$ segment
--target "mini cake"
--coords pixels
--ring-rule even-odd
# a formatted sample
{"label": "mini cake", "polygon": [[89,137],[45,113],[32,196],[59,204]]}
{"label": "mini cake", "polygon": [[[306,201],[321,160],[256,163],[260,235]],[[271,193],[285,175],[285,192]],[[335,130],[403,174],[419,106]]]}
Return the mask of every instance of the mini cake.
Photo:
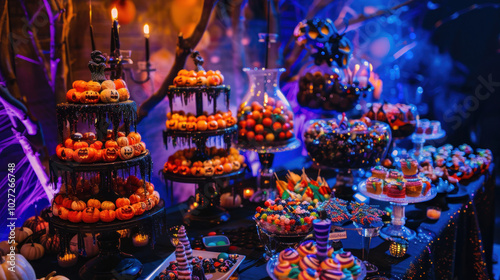
{"label": "mini cake", "polygon": [[299,263],[299,267],[303,270],[306,270],[310,268],[316,270],[318,270],[320,266],[320,262],[316,255],[317,254],[310,254],[301,259]]}
{"label": "mini cake", "polygon": [[392,182],[387,185],[387,194],[385,194],[389,197],[396,198],[405,198],[406,196],[406,189],[404,183],[405,182]]}
{"label": "mini cake", "polygon": [[336,260],[331,258],[327,258],[320,264],[321,269],[326,270],[336,270],[340,271],[341,269],[341,264]]}
{"label": "mini cake", "polygon": [[397,180],[401,180],[403,179],[403,175],[400,171],[392,169],[393,170],[389,170],[388,177],[388,178]]}
{"label": "mini cake", "polygon": [[371,169],[372,174],[372,178],[373,177],[379,178],[383,180],[386,179],[388,173],[386,168],[380,165],[376,166]]}
{"label": "mini cake", "polygon": [[417,174],[418,170],[418,164],[417,160],[410,158],[406,159],[402,159],[400,160],[401,168],[405,178],[411,178],[415,176]]}
{"label": "mini cake", "polygon": [[283,280],[288,279],[288,276],[292,268],[290,263],[287,261],[280,261],[280,263],[275,267],[274,272],[274,273],[278,278]]}
{"label": "mini cake", "polygon": [[366,182],[366,188],[367,192],[372,193],[378,195],[382,193],[383,189],[383,180],[377,177],[370,177]]}
{"label": "mini cake", "polygon": [[422,191],[423,184],[421,179],[408,179],[405,184],[406,191],[406,195],[410,197],[419,197]]}
{"label": "mini cake", "polygon": [[279,254],[279,261],[282,262],[287,261],[291,264],[298,264],[298,263],[300,260],[300,256],[298,252],[294,249],[292,248],[288,248],[284,250]]}
{"label": "mini cake", "polygon": [[308,240],[308,241],[303,242],[298,248],[297,250],[301,257],[303,258],[307,256],[308,255],[314,254],[314,256],[317,252],[316,246],[316,242],[312,240]]}
{"label": "mini cake", "polygon": [[319,275],[317,271],[313,269],[305,269],[307,270],[303,270],[299,275],[298,279],[301,280],[314,280],[319,278]]}

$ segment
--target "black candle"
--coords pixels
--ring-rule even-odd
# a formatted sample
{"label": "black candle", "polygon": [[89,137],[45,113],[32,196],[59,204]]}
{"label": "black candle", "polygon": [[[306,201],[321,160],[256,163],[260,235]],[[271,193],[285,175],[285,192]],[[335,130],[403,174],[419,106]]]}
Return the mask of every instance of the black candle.
{"label": "black candle", "polygon": [[118,22],[116,19],[114,22],[115,41],[115,46],[118,51],[120,48],[119,31]]}
{"label": "black candle", "polygon": [[91,44],[93,52],[95,50],[96,50],[94,38],[93,31],[93,27],[94,26],[90,25],[90,30]]}
{"label": "black candle", "polygon": [[149,63],[150,57],[149,37],[149,25],[147,24],[145,24],[144,27],[145,44],[146,52],[146,62]]}

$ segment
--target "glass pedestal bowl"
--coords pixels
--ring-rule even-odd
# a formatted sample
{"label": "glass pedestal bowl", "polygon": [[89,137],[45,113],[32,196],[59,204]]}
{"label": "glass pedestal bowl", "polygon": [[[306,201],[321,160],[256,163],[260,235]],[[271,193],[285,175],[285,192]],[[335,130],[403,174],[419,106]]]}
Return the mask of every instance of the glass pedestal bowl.
{"label": "glass pedestal bowl", "polygon": [[304,232],[293,234],[284,234],[272,233],[257,224],[256,226],[260,241],[261,241],[264,246],[265,250],[264,256],[266,260],[270,259],[271,257],[287,248],[297,248],[306,238],[313,237],[312,233],[312,229],[308,232]]}

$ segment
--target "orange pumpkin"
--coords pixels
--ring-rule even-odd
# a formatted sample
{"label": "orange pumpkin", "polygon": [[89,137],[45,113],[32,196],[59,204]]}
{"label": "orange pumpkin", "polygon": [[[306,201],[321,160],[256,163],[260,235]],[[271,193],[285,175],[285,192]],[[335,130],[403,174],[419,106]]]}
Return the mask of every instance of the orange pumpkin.
{"label": "orange pumpkin", "polygon": [[134,204],[132,204],[133,209],[134,207],[135,215],[137,216],[141,215],[146,211],[147,207],[145,203],[143,202],[138,202]]}
{"label": "orange pumpkin", "polygon": [[92,162],[99,162],[103,160],[103,158],[104,150],[96,150],[96,152],[94,158]]}
{"label": "orange pumpkin", "polygon": [[101,207],[101,202],[99,200],[95,199],[89,199],[87,203],[88,208],[89,207],[93,207],[97,209],[100,209]]}
{"label": "orange pumpkin", "polygon": [[73,147],[72,149],[76,150],[82,148],[89,147],[88,143],[87,142],[78,140],[78,141],[73,142]]}
{"label": "orange pumpkin", "polygon": [[155,205],[154,200],[152,199],[148,198],[145,200],[146,206],[146,208],[148,211],[152,209]]}
{"label": "orange pumpkin", "polygon": [[105,142],[105,148],[117,148],[119,147],[117,142],[113,140],[109,140]]}
{"label": "orange pumpkin", "polygon": [[58,150],[57,149],[56,153],[59,159],[66,161],[71,161],[73,160],[73,156],[74,152],[72,149],[66,148],[62,148]]}
{"label": "orange pumpkin", "polygon": [[154,190],[154,185],[152,183],[146,182],[146,189],[149,194],[153,194]]}
{"label": "orange pumpkin", "polygon": [[74,200],[76,201],[73,201],[71,205],[71,209],[75,211],[81,211],[85,209],[86,207],[86,203],[84,201],[78,200]]}
{"label": "orange pumpkin", "polygon": [[101,204],[101,209],[104,210],[115,210],[116,207],[114,203],[110,201],[103,201]]}
{"label": "orange pumpkin", "polygon": [[121,88],[117,90],[119,95],[119,101],[121,102],[126,101],[130,99],[130,94],[128,89],[126,88]]}
{"label": "orange pumpkin", "polygon": [[67,220],[68,218],[69,211],[64,207],[62,206],[58,208],[58,217],[64,220]]}
{"label": "orange pumpkin", "polygon": [[127,198],[118,198],[116,201],[116,207],[120,208],[125,206],[130,205],[130,200]]}
{"label": "orange pumpkin", "polygon": [[88,90],[88,87],[87,82],[86,82],[82,80],[76,80],[78,81],[74,81],[72,85],[74,89],[79,92],[83,92]]}
{"label": "orange pumpkin", "polygon": [[68,137],[64,142],[64,146],[67,148],[73,149],[74,147],[74,141],[70,138]]}
{"label": "orange pumpkin", "polygon": [[123,88],[127,88],[126,82],[122,79],[118,79],[114,80],[114,82],[116,90]]}
{"label": "orange pumpkin", "polygon": [[140,196],[136,194],[132,194],[129,198],[130,202],[130,204],[134,204],[139,202],[141,201],[141,197]]}
{"label": "orange pumpkin", "polygon": [[82,220],[82,211],[69,211],[68,218],[69,221],[75,223],[80,223]]}
{"label": "orange pumpkin", "polygon": [[142,154],[143,150],[142,151],[142,147],[140,143],[139,143],[132,145],[132,146],[134,153],[134,157],[136,157]]}
{"label": "orange pumpkin", "polygon": [[95,104],[99,102],[100,98],[99,92],[88,90],[82,93],[84,94],[79,98],[82,103],[91,104]]}
{"label": "orange pumpkin", "polygon": [[118,146],[121,147],[128,146],[129,144],[129,139],[126,137],[119,137],[116,142],[117,142]]}
{"label": "orange pumpkin", "polygon": [[120,148],[119,157],[123,160],[127,160],[131,159],[134,155],[134,150],[132,146],[125,146]]}
{"label": "orange pumpkin", "polygon": [[128,136],[128,137],[132,137],[137,141],[134,143],[140,143],[142,139],[141,135],[137,132],[130,132]]}
{"label": "orange pumpkin", "polygon": [[77,162],[82,163],[89,163],[93,162],[95,157],[96,151],[95,149],[89,147],[85,147],[85,148],[76,149],[73,155],[73,159]]}
{"label": "orange pumpkin", "polygon": [[76,89],[71,89],[67,92],[66,96],[67,102],[72,103],[78,103],[79,101],[79,95],[77,95],[77,93]]}
{"label": "orange pumpkin", "polygon": [[102,157],[103,161],[107,162],[111,162],[115,161],[118,157],[119,156],[118,151],[117,149],[113,148],[106,148],[102,153]]}
{"label": "orange pumpkin", "polygon": [[61,194],[57,194],[54,199],[55,200],[53,200],[56,204],[61,205],[65,197]]}
{"label": "orange pumpkin", "polygon": [[103,143],[102,142],[97,140],[98,141],[93,142],[90,146],[90,147],[95,149],[97,150],[101,150],[103,146]]}
{"label": "orange pumpkin", "polygon": [[71,209],[72,204],[73,200],[71,198],[67,197],[65,198],[64,198],[61,205],[65,208],[70,209]]}
{"label": "orange pumpkin", "polygon": [[101,86],[99,82],[92,81],[88,81],[90,82],[87,82],[87,89],[91,91],[100,92],[101,90]]}
{"label": "orange pumpkin", "polygon": [[106,80],[101,83],[101,88],[102,90],[109,89],[116,90],[116,88],[114,82],[111,80]]}
{"label": "orange pumpkin", "polygon": [[116,216],[116,214],[114,210],[102,210],[100,213],[100,220],[103,222],[111,222],[115,220]]}
{"label": "orange pumpkin", "polygon": [[99,221],[100,219],[100,212],[97,208],[93,207],[88,207],[83,211],[82,218],[83,222],[88,223],[95,223]]}
{"label": "orange pumpkin", "polygon": [[121,207],[116,210],[116,217],[120,220],[128,220],[134,217],[135,213],[135,211],[133,207],[129,205],[127,205],[122,207]]}

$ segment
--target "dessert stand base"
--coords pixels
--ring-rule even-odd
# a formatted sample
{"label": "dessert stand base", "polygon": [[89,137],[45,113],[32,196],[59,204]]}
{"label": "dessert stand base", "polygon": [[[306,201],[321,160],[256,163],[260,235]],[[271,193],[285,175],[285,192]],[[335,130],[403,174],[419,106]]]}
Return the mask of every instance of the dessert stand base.
{"label": "dessert stand base", "polygon": [[98,238],[101,248],[100,253],[80,268],[79,273],[80,278],[87,280],[129,279],[136,279],[141,275],[143,268],[142,263],[131,255],[124,253],[119,250],[120,236],[117,232],[107,232],[101,234]]}
{"label": "dessert stand base", "polygon": [[383,239],[387,240],[391,240],[394,238],[403,238],[409,240],[410,240],[416,237],[416,232],[408,228],[403,225],[394,225],[390,224],[380,230],[380,235]]}
{"label": "dessert stand base", "polygon": [[211,207],[200,209],[202,208],[196,208],[190,211],[184,215],[184,222],[189,225],[192,222],[207,224],[218,224],[223,222],[227,222],[230,218],[230,214],[223,208],[218,206],[213,206],[215,207]]}

